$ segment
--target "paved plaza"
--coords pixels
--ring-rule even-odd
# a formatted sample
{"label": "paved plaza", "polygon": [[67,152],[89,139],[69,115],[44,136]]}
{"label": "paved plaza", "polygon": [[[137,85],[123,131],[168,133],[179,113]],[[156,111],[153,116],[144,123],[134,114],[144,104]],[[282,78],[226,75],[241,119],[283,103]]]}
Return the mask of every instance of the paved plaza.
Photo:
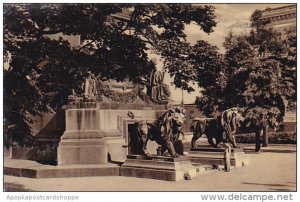
{"label": "paved plaza", "polygon": [[225,172],[221,170],[214,170],[208,173],[196,177],[189,181],[182,181],[174,182],[117,176],[107,177],[92,177],[70,178],[59,178],[37,179],[8,176],[4,176],[4,186],[6,191],[272,191],[276,192],[287,191],[296,191],[296,159],[295,146],[287,146],[286,152],[266,152],[256,153],[249,151],[247,154],[250,160],[250,165],[243,167],[233,169],[229,172]]}

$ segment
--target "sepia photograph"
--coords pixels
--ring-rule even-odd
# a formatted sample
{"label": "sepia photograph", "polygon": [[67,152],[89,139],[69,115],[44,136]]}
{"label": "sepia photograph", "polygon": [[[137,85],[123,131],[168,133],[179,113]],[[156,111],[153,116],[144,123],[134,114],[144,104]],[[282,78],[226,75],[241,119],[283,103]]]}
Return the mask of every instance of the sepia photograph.
{"label": "sepia photograph", "polygon": [[[96,3],[2,3],[3,61],[3,90],[3,178],[3,192],[7,194],[7,201],[17,200],[11,194],[23,192],[67,192],[75,194],[86,192],[212,192],[216,194],[223,192],[262,192],[282,193],[273,197],[275,201],[292,201],[292,193],[297,193],[297,92],[297,3],[219,3],[134,3],[113,1],[109,3],[102,2]],[[198,201],[213,200],[210,195],[199,195]],[[71,200],[62,196],[51,200]],[[221,201],[232,199],[224,197]]]}

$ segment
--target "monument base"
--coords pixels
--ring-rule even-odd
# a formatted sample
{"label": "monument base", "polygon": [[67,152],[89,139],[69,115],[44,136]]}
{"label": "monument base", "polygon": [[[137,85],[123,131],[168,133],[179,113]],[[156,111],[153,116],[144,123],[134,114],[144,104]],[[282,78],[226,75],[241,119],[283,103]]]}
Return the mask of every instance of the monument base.
{"label": "monument base", "polygon": [[3,168],[4,175],[20,177],[33,178],[56,178],[79,177],[83,177],[106,176],[119,176],[119,166],[111,163],[103,164],[67,165],[57,165],[59,166],[51,165],[46,165],[39,163],[35,161],[14,159],[5,158]]}
{"label": "monument base", "polygon": [[127,159],[120,169],[120,175],[123,176],[153,179],[171,181],[177,181],[192,178],[196,176],[196,168],[192,165],[187,156],[181,156],[177,158],[166,157],[160,156],[155,156],[147,157],[139,155],[127,155]]}
{"label": "monument base", "polygon": [[108,162],[107,159],[107,150],[106,141],[102,138],[91,138],[89,139],[62,139],[57,149],[58,161],[58,165],[62,165],[83,164],[105,164]]}
{"label": "monument base", "polygon": [[[224,164],[224,156],[225,148],[214,148],[210,146],[201,146],[191,150],[188,155],[189,158],[192,163],[196,163],[205,164],[211,165],[215,167],[223,166]],[[230,160],[231,166],[236,167],[244,166],[249,164],[249,161],[242,148],[231,148],[231,158]]]}

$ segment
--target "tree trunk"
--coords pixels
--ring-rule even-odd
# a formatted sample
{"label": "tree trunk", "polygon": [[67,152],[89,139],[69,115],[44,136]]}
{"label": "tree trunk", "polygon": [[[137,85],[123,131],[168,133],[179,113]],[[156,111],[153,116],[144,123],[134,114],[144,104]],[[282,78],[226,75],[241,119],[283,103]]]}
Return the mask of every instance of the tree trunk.
{"label": "tree trunk", "polygon": [[256,143],[255,147],[255,151],[258,152],[260,151],[261,146],[261,142],[260,138],[263,133],[263,129],[259,129],[261,130],[257,130],[255,133],[256,137],[255,138]]}
{"label": "tree trunk", "polygon": [[263,128],[263,145],[261,146],[266,147],[268,146],[268,136],[269,138],[268,133],[268,126],[267,126]]}

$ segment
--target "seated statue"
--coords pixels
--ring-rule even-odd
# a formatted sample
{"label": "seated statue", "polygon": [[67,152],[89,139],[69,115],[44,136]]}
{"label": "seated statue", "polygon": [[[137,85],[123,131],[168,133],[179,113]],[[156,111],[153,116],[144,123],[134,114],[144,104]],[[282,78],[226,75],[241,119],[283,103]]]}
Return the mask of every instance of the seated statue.
{"label": "seated statue", "polygon": [[[167,104],[169,100],[170,96],[170,92],[169,87],[168,85],[163,83],[165,72],[158,71],[157,69],[154,69],[151,74],[150,81],[150,96],[152,101],[158,103],[163,104]],[[155,60],[154,63],[155,65]]]}

